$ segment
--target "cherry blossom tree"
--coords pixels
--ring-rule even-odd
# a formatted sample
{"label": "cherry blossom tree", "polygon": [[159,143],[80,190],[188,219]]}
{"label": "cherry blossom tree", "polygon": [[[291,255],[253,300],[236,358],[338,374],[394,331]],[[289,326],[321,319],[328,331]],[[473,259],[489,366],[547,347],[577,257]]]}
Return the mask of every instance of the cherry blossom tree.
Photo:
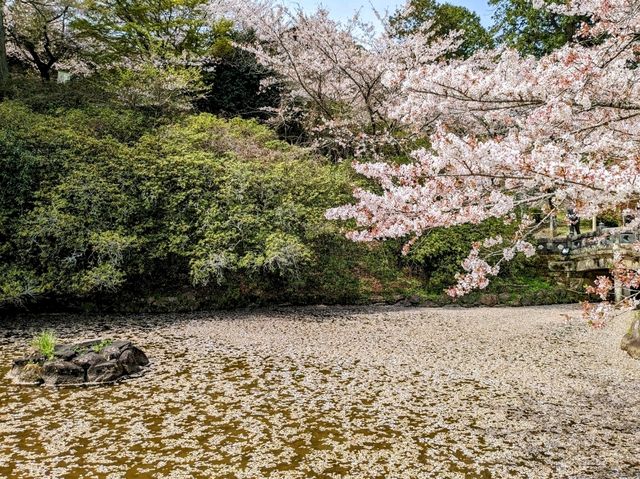
{"label": "cherry blossom tree", "polygon": [[[501,263],[512,258],[517,251],[531,256],[536,250],[526,240],[537,226],[522,213],[532,206],[542,207],[547,217],[569,202],[580,216],[587,217],[622,205],[637,204],[640,187],[640,72],[638,65],[640,25],[640,3],[636,0],[572,0],[565,6],[555,6],[557,12],[589,18],[570,43],[538,59],[506,49],[477,53],[468,60],[419,63],[408,69],[393,69],[384,79],[384,87],[399,86],[398,101],[389,116],[417,132],[432,127],[429,147],[413,151],[411,164],[399,165],[384,162],[355,164],[355,170],[379,183],[381,191],[355,190],[356,203],[328,211],[329,219],[355,220],[357,228],[348,235],[357,242],[408,236],[414,239],[434,228],[481,222],[491,217],[523,221],[516,236],[510,239],[494,238],[473,247],[457,284],[449,292],[453,297],[487,285],[490,277],[498,273]],[[601,321],[610,306],[602,304],[589,310],[593,321]],[[630,286],[638,282],[638,275],[614,271],[615,276]],[[612,285],[601,279],[592,291],[606,298]],[[635,306],[635,299],[626,301],[626,306]]]}
{"label": "cherry blossom tree", "polygon": [[232,14],[239,24],[255,31],[259,42],[248,48],[262,63],[278,72],[291,89],[288,103],[283,104],[283,111],[301,98],[306,104],[307,126],[316,147],[333,153],[337,156],[375,154],[381,145],[395,144],[399,140],[393,136],[400,122],[390,114],[402,95],[401,83],[388,80],[389,73],[415,71],[460,45],[456,33],[434,41],[428,38],[429,21],[422,28],[400,40],[394,39],[385,19],[381,18],[381,29],[362,21],[357,15],[345,24],[332,20],[327,11],[321,9],[312,14],[305,13],[301,8],[290,9],[268,0],[262,3],[246,3],[235,9]]}

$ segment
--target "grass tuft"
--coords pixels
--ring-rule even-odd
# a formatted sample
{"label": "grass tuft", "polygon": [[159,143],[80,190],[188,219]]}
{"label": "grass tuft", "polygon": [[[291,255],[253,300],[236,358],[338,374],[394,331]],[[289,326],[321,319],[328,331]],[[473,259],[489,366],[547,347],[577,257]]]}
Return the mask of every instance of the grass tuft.
{"label": "grass tuft", "polygon": [[49,330],[46,330],[41,332],[32,339],[31,344],[34,348],[38,351],[48,360],[53,359],[55,347],[57,343],[57,338],[54,332]]}

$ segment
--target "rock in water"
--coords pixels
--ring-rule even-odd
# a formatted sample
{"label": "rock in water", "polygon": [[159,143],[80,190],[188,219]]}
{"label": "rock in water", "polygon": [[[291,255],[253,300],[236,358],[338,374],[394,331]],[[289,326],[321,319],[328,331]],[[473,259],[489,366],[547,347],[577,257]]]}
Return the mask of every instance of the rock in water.
{"label": "rock in water", "polygon": [[101,351],[101,352],[107,359],[111,360],[118,359],[124,350],[125,350],[132,346],[132,343],[129,341],[121,340],[117,340],[112,342]]}
{"label": "rock in water", "polygon": [[111,382],[116,380],[123,376],[124,372],[123,366],[116,360],[109,360],[92,365],[87,371],[87,381],[89,382],[102,383]]}
{"label": "rock in water", "polygon": [[621,349],[627,352],[632,358],[636,359],[640,359],[640,317],[637,317],[632,323],[629,330],[622,339],[621,344]]}
{"label": "rock in water", "polygon": [[87,352],[73,359],[72,362],[78,365],[86,370],[95,364],[101,363],[107,360],[103,355],[93,352]]}
{"label": "rock in water", "polygon": [[61,359],[64,361],[70,361],[77,353],[73,345],[56,345],[54,349],[54,357]]}
{"label": "rock in water", "polygon": [[42,377],[42,365],[29,359],[19,359],[14,361],[10,372],[10,376],[15,379],[16,382],[24,384],[39,384],[43,382]]}
{"label": "rock in water", "polygon": [[46,385],[56,385],[79,384],[85,382],[85,372],[83,368],[71,362],[62,360],[58,360],[45,363],[42,367],[42,376]]}
{"label": "rock in water", "polygon": [[127,374],[132,374],[140,371],[141,367],[149,364],[149,361],[145,353],[138,348],[134,346],[130,346],[129,348],[124,350],[120,356],[119,361],[123,366]]}
{"label": "rock in water", "polygon": [[38,352],[34,352],[23,358],[14,360],[9,375],[16,383],[27,384],[66,385],[76,385],[84,383],[106,383],[113,382],[125,376],[139,372],[141,368],[148,365],[149,361],[145,353],[130,342],[125,340],[118,340],[94,339],[73,344],[63,345],[56,345],[53,354],[53,358],[48,358]]}

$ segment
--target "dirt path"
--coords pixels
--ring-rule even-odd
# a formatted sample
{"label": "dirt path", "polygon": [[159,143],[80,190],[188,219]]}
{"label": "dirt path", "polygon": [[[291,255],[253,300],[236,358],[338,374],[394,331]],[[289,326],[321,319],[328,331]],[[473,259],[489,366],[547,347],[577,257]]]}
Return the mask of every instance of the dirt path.
{"label": "dirt path", "polygon": [[[188,315],[81,317],[59,316],[0,321],[0,478],[455,478],[640,478],[640,362],[629,358],[617,348],[628,321],[623,319],[604,331],[592,331],[579,322],[566,322],[563,314],[578,314],[574,306],[554,307],[461,309],[321,308]],[[110,337],[134,339],[150,356],[153,368],[143,377],[111,386],[68,389],[26,388],[13,385],[5,378],[11,359],[20,356],[32,334],[43,327],[55,329],[64,340]]]}

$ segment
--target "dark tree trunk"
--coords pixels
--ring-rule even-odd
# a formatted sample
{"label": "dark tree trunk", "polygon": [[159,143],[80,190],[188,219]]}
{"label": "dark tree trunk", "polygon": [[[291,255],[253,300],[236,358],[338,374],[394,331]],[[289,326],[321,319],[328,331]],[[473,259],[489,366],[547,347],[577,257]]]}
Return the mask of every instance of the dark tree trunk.
{"label": "dark tree trunk", "polygon": [[4,0],[0,0],[0,83],[5,82],[8,78],[8,65],[6,51],[6,38],[4,22],[4,14],[3,10],[4,6]]}
{"label": "dark tree trunk", "polygon": [[36,49],[35,45],[29,41],[24,41],[24,47],[30,55],[33,62],[40,74],[42,80],[47,82],[50,81],[51,77],[52,70],[57,60],[52,54],[51,55],[47,49],[48,58],[46,61],[42,59],[40,55]]}

